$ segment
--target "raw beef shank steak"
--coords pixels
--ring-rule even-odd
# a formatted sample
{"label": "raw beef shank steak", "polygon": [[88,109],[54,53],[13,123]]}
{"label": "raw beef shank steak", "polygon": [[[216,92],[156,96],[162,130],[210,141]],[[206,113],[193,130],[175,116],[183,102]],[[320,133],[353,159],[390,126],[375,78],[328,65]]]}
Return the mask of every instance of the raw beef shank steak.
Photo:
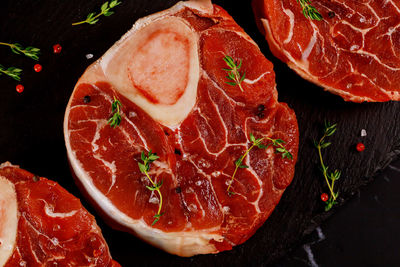
{"label": "raw beef shank steak", "polygon": [[45,178],[36,176],[9,163],[2,163],[0,169],[0,266],[10,267],[21,266],[92,266],[115,267],[120,265],[112,260],[107,245],[93,216],[84,209],[79,200],[56,183]]}
{"label": "raw beef shank steak", "polygon": [[323,17],[322,21],[312,20],[304,16],[298,0],[252,0],[253,7],[258,26],[265,35],[271,50],[275,55],[304,78],[324,88],[329,92],[339,95],[346,101],[361,102],[365,101],[380,102],[400,99],[400,2],[379,0],[373,1],[343,0],[311,0],[312,4]]}
{"label": "raw beef shank steak", "polygon": [[[182,256],[211,253],[227,250],[247,240],[265,221],[278,203],[283,192],[293,178],[298,146],[298,128],[295,114],[286,104],[278,103],[273,66],[261,53],[257,46],[223,9],[206,1],[188,1],[179,3],[167,10],[138,20],[130,31],[85,72],[76,85],[66,111],[64,125],[65,142],[70,163],[78,182],[91,200],[115,228],[131,232],[146,241],[168,252]],[[283,147],[253,148],[244,159],[234,178],[235,163],[252,145],[256,138],[264,138],[264,146],[272,139],[284,141]],[[293,158],[283,157],[284,153],[275,153],[278,148],[292,154]],[[158,156],[151,156],[150,151]]]}

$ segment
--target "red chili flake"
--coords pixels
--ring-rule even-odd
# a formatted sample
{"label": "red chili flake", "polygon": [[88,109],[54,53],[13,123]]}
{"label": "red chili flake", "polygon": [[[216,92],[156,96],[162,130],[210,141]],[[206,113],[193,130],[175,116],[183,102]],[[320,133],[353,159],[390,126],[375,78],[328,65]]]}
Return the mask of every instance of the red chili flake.
{"label": "red chili flake", "polygon": [[98,249],[94,249],[96,250],[93,250],[93,256],[97,258],[98,257],[102,254],[102,251]]}
{"label": "red chili flake", "polygon": [[364,151],[365,149],[365,145],[362,143],[358,143],[356,146],[356,150],[360,152]]}
{"label": "red chili flake", "polygon": [[327,193],[322,193],[321,195],[321,199],[324,203],[325,202],[329,199],[329,197]]}
{"label": "red chili flake", "polygon": [[62,48],[60,44],[55,44],[53,47],[53,52],[56,54],[60,53],[62,49]]}
{"label": "red chili flake", "polygon": [[34,64],[34,68],[35,72],[40,72],[42,70],[42,66],[40,64],[36,64],[35,66]]}
{"label": "red chili flake", "polygon": [[19,93],[22,93],[24,90],[24,86],[20,84],[19,83],[16,87],[16,91]]}

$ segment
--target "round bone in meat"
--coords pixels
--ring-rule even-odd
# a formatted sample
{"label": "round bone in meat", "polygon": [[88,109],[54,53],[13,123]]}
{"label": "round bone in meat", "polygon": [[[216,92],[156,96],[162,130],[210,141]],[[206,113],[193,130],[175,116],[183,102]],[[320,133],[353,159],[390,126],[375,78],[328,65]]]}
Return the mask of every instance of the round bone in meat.
{"label": "round bone in meat", "polygon": [[42,177],[38,177],[7,162],[0,165],[0,266],[10,267],[19,266],[87,266],[116,267],[121,265],[112,260],[107,245],[93,216],[84,209],[79,200],[68,192],[55,182]]}
{"label": "round bone in meat", "polygon": [[[130,31],[126,34],[99,59],[87,69],[76,85],[65,112],[64,133],[68,157],[77,181],[92,202],[108,220],[111,226],[133,233],[142,239],[168,252],[182,256],[221,252],[246,241],[267,219],[279,201],[282,194],[293,178],[298,146],[298,127],[294,112],[285,104],[278,102],[273,66],[262,54],[257,46],[221,7],[213,5],[208,1],[188,1],[179,3],[167,10],[138,20]],[[242,156],[250,146],[250,133],[259,138],[282,139],[294,159],[282,158],[282,154],[276,154],[273,147],[266,149],[252,149],[243,163],[250,167],[239,169],[231,186],[232,194],[226,192],[235,168],[235,161]],[[140,171],[141,153],[151,151],[160,157],[150,165],[149,175],[153,181],[162,182],[162,216],[153,225],[161,200],[158,193],[147,188],[151,185],[148,178]],[[227,66],[223,59],[227,55],[242,63],[240,72],[245,74],[245,78],[241,83],[242,88],[227,83]],[[111,113],[111,106],[116,98],[121,102],[121,124],[112,128],[108,123]]]}

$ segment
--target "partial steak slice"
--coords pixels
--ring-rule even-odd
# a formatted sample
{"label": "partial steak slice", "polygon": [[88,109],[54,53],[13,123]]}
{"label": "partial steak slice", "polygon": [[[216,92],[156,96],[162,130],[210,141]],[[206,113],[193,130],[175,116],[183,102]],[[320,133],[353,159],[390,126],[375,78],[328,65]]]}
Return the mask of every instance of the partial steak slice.
{"label": "partial steak slice", "polygon": [[95,220],[83,207],[78,199],[69,193],[55,182],[34,175],[8,163],[2,163],[0,169],[0,266],[10,267],[19,266],[98,266],[111,267],[120,265],[112,260],[107,245]]}
{"label": "partial steak slice", "polygon": [[[65,114],[64,131],[68,156],[78,182],[94,203],[108,218],[112,226],[131,232],[150,243],[169,252],[182,256],[211,253],[227,250],[246,241],[269,216],[277,204],[283,192],[293,178],[298,146],[298,128],[295,114],[286,104],[278,103],[273,66],[261,53],[257,46],[223,9],[206,1],[190,1],[179,3],[167,10],[139,20],[127,34],[106,52],[104,56],[88,68],[75,87]],[[282,154],[275,154],[272,146],[267,149],[252,149],[243,163],[250,167],[239,169],[230,189],[236,194],[229,196],[227,189],[235,168],[235,161],[240,158],[251,145],[249,141],[251,132],[256,138],[267,137],[285,140],[285,146],[293,155],[293,159],[282,158]],[[151,186],[148,178],[140,171],[141,153],[151,151],[160,157],[150,165],[149,176],[159,184],[162,180],[162,216],[152,225],[161,200],[158,194],[145,186]],[[243,91],[238,86],[227,84],[227,66],[223,59],[227,54],[237,61],[242,60],[241,75],[245,72],[245,78],[241,84]],[[122,123],[114,128],[107,124],[111,114],[111,104],[116,99],[120,100]]]}
{"label": "partial steak slice", "polygon": [[394,1],[316,0],[312,0],[312,4],[320,12],[324,19],[320,21],[311,20],[305,17],[297,0],[253,0],[253,7],[258,25],[265,36],[273,53],[304,78],[320,86],[333,93],[341,96],[344,100],[356,102],[371,101],[381,102],[392,100],[400,100],[400,5],[398,1]]}

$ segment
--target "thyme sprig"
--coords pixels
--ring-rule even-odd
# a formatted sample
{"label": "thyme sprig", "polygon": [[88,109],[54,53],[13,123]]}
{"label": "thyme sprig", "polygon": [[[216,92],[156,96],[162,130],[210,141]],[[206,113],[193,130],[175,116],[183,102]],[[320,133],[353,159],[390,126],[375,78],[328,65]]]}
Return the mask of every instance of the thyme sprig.
{"label": "thyme sprig", "polygon": [[122,106],[121,102],[114,96],[114,101],[111,106],[112,114],[108,121],[108,124],[112,127],[114,128],[120,125],[121,121],[120,109]]}
{"label": "thyme sprig", "polygon": [[18,68],[12,67],[10,67],[6,69],[3,65],[0,64],[0,75],[4,74],[7,75],[16,80],[19,81],[21,80],[20,75],[22,71],[23,70]]}
{"label": "thyme sprig", "polygon": [[[230,191],[230,189],[238,169],[246,168],[250,167],[242,163],[245,158],[254,147],[256,147],[260,149],[266,149],[272,145],[275,149],[275,153],[280,154],[281,154],[283,160],[285,158],[291,160],[293,159],[293,155],[285,148],[283,144],[287,143],[281,139],[274,139],[269,137],[265,137],[256,139],[252,133],[248,135],[250,136],[250,140],[252,144],[245,152],[240,158],[235,161],[235,169],[228,186],[227,191],[229,195],[231,195],[235,194],[234,192]],[[266,146],[262,143],[264,140],[268,140],[269,142]]]}
{"label": "thyme sprig", "polygon": [[0,45],[9,46],[13,53],[18,54],[22,54],[34,60],[39,60],[40,49],[35,47],[29,46],[25,48],[20,44],[19,43],[9,44],[11,43],[0,42]]}
{"label": "thyme sprig", "polygon": [[297,1],[301,6],[303,11],[303,15],[307,18],[314,20],[320,21],[324,18],[322,16],[315,7],[311,4],[311,0],[297,0]]}
{"label": "thyme sprig", "polygon": [[160,217],[165,213],[161,213],[161,212],[163,201],[162,194],[160,190],[161,187],[163,183],[163,179],[159,182],[153,181],[149,175],[148,172],[150,168],[150,164],[159,158],[159,156],[158,156],[150,150],[147,156],[146,155],[144,151],[142,151],[141,155],[141,159],[144,163],[138,163],[139,168],[141,172],[141,173],[145,174],[149,181],[151,182],[152,186],[146,186],[147,189],[151,191],[155,191],[158,193],[159,197],[159,206],[158,211],[153,217],[155,218],[152,224],[152,226],[159,221]]}
{"label": "thyme sprig", "polygon": [[224,58],[223,59],[228,67],[229,67],[229,69],[225,68],[222,69],[227,72],[228,76],[227,74],[226,78],[232,81],[226,81],[227,84],[234,86],[239,86],[239,87],[242,92],[244,91],[241,84],[242,82],[245,78],[245,73],[244,71],[241,75],[239,71],[242,65],[242,60],[238,61],[240,62],[235,62],[233,58],[227,55],[226,54]]}
{"label": "thyme sprig", "polygon": [[104,3],[103,4],[101,7],[101,12],[96,15],[96,13],[94,12],[90,13],[85,20],[79,22],[73,23],[72,24],[73,26],[86,23],[91,24],[96,24],[99,20],[98,18],[103,15],[107,17],[112,15],[114,12],[110,10],[115,7],[122,3],[117,0],[114,0],[109,3],[108,1]]}
{"label": "thyme sprig", "polygon": [[330,197],[326,202],[325,211],[330,210],[337,202],[338,192],[334,193],[334,187],[335,181],[339,179],[341,175],[341,173],[337,168],[334,172],[328,173],[328,166],[326,166],[323,160],[322,153],[322,149],[324,149],[331,145],[331,143],[325,141],[326,138],[332,136],[336,132],[337,128],[336,129],[337,124],[331,124],[325,121],[324,130],[324,134],[319,141],[320,142],[314,141],[315,148],[317,148],[322,172],[329,189],[330,193]]}

